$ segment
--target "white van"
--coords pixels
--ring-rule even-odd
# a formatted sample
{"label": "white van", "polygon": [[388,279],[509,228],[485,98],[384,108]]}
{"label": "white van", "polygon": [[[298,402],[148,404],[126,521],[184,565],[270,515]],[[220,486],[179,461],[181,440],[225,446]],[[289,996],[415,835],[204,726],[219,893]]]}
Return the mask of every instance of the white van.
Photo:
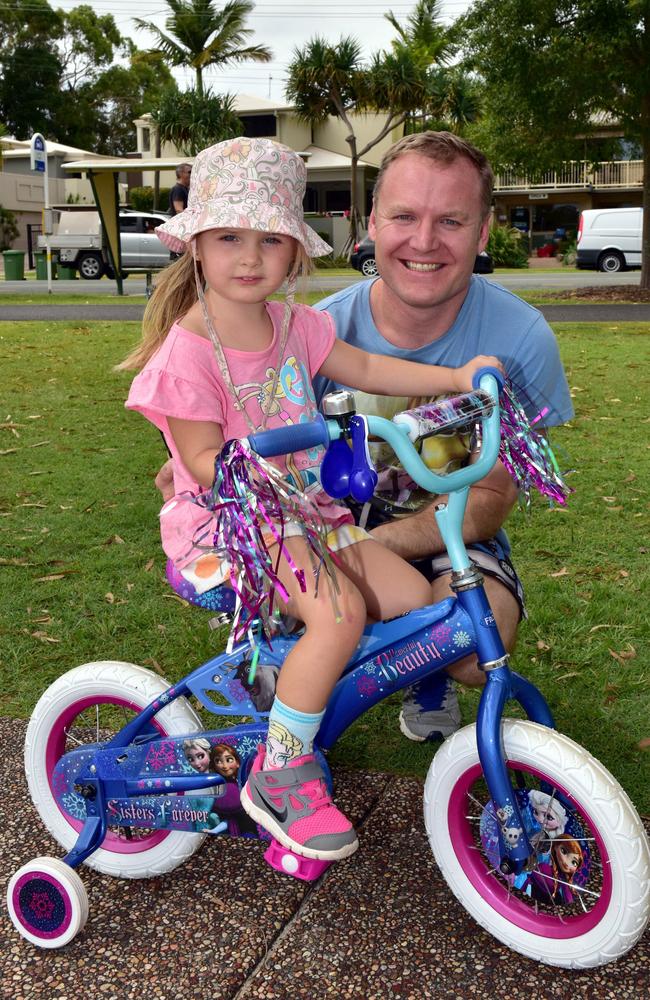
{"label": "white van", "polygon": [[577,238],[577,252],[576,267],[584,269],[592,268],[607,272],[617,272],[628,268],[641,267],[641,249],[643,214],[643,209],[639,207],[632,208],[598,209],[583,211],[580,216]]}

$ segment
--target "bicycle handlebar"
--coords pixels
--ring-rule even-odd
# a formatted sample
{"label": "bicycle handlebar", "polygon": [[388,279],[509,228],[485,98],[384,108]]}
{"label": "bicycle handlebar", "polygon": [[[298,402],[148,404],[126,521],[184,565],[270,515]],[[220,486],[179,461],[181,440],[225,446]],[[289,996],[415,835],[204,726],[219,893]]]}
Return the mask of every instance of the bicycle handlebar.
{"label": "bicycle handlebar", "polygon": [[[432,493],[442,494],[460,490],[477,482],[487,474],[498,458],[500,442],[500,417],[498,403],[499,390],[503,384],[503,376],[497,369],[483,368],[476,373],[474,382],[492,398],[492,409],[481,417],[482,445],[478,459],[472,464],[444,475],[433,472],[426,466],[408,436],[409,428],[399,424],[399,414],[393,422],[377,416],[367,416],[369,434],[382,438],[391,446],[408,475],[421,487]],[[267,458],[320,445],[326,446],[344,435],[337,420],[323,418],[320,414],[313,421],[256,433],[247,439],[251,449],[262,457]]]}

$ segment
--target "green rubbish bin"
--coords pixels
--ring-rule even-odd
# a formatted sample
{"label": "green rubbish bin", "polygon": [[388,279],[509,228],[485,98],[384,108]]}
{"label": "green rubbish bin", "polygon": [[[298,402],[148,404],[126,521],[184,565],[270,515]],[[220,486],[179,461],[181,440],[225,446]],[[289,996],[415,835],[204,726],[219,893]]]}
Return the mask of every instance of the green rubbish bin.
{"label": "green rubbish bin", "polygon": [[[47,257],[45,251],[36,251],[33,256],[34,256],[36,271],[36,280],[47,280]],[[57,263],[53,258],[51,268],[52,279],[57,278]]]}
{"label": "green rubbish bin", "polygon": [[59,280],[73,280],[77,278],[77,272],[75,267],[70,267],[63,265],[59,263],[57,267],[57,275]]}
{"label": "green rubbish bin", "polygon": [[5,280],[25,280],[24,268],[25,252],[17,250],[4,250],[3,255]]}

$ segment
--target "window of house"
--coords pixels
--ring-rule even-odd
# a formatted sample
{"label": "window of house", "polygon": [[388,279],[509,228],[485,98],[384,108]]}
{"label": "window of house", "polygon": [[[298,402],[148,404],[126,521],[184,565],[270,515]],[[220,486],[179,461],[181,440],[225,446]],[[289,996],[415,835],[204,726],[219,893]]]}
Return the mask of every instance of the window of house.
{"label": "window of house", "polygon": [[275,115],[271,114],[261,114],[257,115],[239,115],[243,126],[243,134],[247,137],[253,138],[262,137],[274,137],[277,133],[277,120]]}
{"label": "window of house", "polygon": [[142,144],[141,148],[143,152],[149,152],[151,148],[151,134],[149,128],[142,128]]}

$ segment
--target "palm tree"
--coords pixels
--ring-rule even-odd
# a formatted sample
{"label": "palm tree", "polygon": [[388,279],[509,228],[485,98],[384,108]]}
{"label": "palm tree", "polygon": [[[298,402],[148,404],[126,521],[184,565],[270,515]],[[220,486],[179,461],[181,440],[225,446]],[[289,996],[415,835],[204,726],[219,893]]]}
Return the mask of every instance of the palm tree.
{"label": "palm tree", "polygon": [[407,132],[425,127],[448,128],[453,131],[462,131],[463,127],[476,119],[478,112],[478,97],[475,84],[466,73],[450,65],[459,48],[458,28],[454,25],[447,27],[441,23],[441,0],[419,0],[403,25],[391,10],[384,17],[396,30],[398,37],[391,42],[392,52],[395,57],[406,54],[420,69],[428,74],[428,92],[426,104],[417,113],[413,110],[406,127]]}
{"label": "palm tree", "polygon": [[[406,49],[393,53],[377,53],[368,67],[362,63],[360,42],[351,37],[343,37],[335,44],[316,36],[302,49],[295,48],[288,72],[287,99],[293,103],[298,117],[315,124],[326,120],[329,115],[340,118],[346,128],[346,141],[350,149],[350,232],[346,247],[349,252],[356,241],[361,220],[357,184],[358,160],[405,120],[412,110],[423,105],[426,95],[426,72],[416,65]],[[376,134],[359,150],[353,115],[370,111],[386,116]]]}
{"label": "palm tree", "polygon": [[401,24],[391,10],[383,16],[397,30],[398,38],[391,42],[393,50],[408,49],[416,63],[426,69],[434,65],[447,65],[457,50],[455,32],[453,28],[447,28],[440,23],[442,5],[440,0],[418,0],[414,10],[406,19],[405,25]]}
{"label": "palm tree", "polygon": [[190,66],[196,71],[196,92],[203,94],[203,70],[212,65],[222,66],[231,62],[243,62],[249,60],[268,63],[272,58],[272,53],[266,46],[260,45],[245,46],[246,39],[254,32],[244,27],[247,16],[254,10],[254,4],[248,0],[231,0],[220,9],[210,0],[165,0],[171,12],[165,22],[166,34],[151,22],[140,19],[134,19],[138,28],[149,31],[156,37],[160,49],[173,66]]}

